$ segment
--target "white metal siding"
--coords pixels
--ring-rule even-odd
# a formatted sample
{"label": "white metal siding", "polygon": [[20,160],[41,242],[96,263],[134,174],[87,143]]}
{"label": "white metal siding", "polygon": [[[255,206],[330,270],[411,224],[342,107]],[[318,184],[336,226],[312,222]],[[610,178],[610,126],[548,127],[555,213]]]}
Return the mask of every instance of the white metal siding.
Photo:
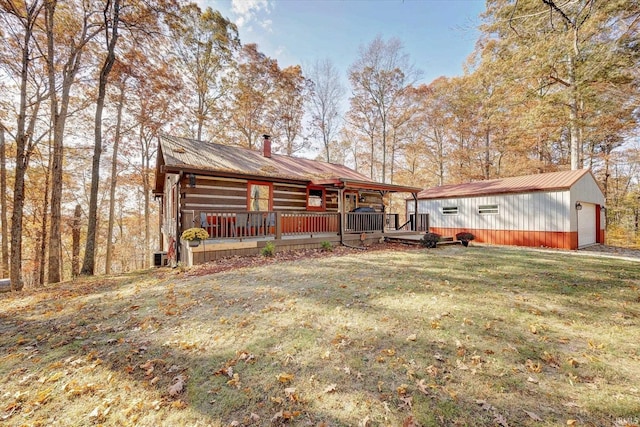
{"label": "white metal siding", "polygon": [[[464,198],[455,198],[435,200],[418,200],[418,213],[430,213],[430,226],[445,228],[465,228],[495,230],[512,230],[535,231],[566,232],[570,231],[570,195],[568,191],[499,195]],[[478,214],[478,205],[498,205],[499,214]],[[458,206],[459,211],[458,215],[442,215],[442,208],[446,206]],[[411,201],[408,206],[409,212],[414,208]]]}

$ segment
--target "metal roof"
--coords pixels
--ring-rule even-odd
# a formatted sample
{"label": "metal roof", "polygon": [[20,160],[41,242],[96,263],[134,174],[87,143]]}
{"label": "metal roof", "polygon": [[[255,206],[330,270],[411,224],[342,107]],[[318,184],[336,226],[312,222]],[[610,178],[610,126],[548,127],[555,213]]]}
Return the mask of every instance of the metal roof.
{"label": "metal roof", "polygon": [[504,178],[481,181],[430,188],[422,191],[417,195],[418,199],[434,199],[464,197],[471,197],[488,195],[567,190],[585,175],[592,173],[587,169],[574,170]]}
{"label": "metal roof", "polygon": [[283,155],[273,154],[269,157],[265,157],[262,152],[244,148],[166,135],[161,135],[159,139],[163,166],[159,173],[170,171],[176,172],[180,171],[195,172],[212,175],[219,174],[269,180],[289,180],[307,182],[316,182],[323,185],[332,185],[344,187],[346,182],[357,182],[378,189],[389,191],[418,192],[419,188],[408,187],[377,183],[365,176],[343,165],[330,163]]}

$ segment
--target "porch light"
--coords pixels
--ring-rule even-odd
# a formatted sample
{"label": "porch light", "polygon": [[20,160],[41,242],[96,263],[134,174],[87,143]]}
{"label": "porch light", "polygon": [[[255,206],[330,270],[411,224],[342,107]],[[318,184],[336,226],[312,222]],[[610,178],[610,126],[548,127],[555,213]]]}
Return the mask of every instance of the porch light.
{"label": "porch light", "polygon": [[189,177],[189,187],[194,188],[196,187],[196,178],[195,174],[191,173],[190,173],[188,177]]}
{"label": "porch light", "polygon": [[601,206],[600,208],[601,212],[606,212],[606,206]]}
{"label": "porch light", "polygon": [[358,200],[360,201],[358,202],[365,202],[365,197],[364,195],[360,195]]}
{"label": "porch light", "polygon": [[576,202],[575,206],[576,210],[580,211],[581,209],[582,211],[582,204],[580,202]]}

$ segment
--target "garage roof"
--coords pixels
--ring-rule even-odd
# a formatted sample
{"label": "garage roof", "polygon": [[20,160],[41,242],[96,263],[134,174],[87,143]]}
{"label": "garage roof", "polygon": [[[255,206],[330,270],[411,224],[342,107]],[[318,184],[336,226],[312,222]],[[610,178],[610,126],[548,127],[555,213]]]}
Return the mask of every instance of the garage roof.
{"label": "garage roof", "polygon": [[591,173],[588,169],[575,170],[546,173],[481,181],[459,184],[449,185],[427,189],[418,193],[418,199],[435,199],[461,197],[471,197],[487,195],[521,193],[566,190],[571,187],[584,176]]}

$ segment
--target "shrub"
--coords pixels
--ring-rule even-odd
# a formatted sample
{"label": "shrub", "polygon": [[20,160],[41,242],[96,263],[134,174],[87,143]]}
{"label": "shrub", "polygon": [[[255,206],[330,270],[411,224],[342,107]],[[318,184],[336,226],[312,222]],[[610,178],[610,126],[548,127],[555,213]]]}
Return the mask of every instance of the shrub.
{"label": "shrub", "polygon": [[422,238],[420,241],[420,244],[425,247],[430,248],[435,248],[437,243],[441,240],[441,235],[436,233],[427,232]]}
{"label": "shrub", "polygon": [[331,242],[327,241],[322,241],[321,243],[321,247],[323,251],[331,251],[333,250],[333,246],[332,246]]}
{"label": "shrub", "polygon": [[475,236],[472,233],[468,232],[460,232],[456,234],[456,240],[463,241],[470,241],[474,240]]}
{"label": "shrub", "polygon": [[267,242],[265,246],[261,249],[261,254],[266,257],[273,257],[275,253],[275,245],[271,242]]}

